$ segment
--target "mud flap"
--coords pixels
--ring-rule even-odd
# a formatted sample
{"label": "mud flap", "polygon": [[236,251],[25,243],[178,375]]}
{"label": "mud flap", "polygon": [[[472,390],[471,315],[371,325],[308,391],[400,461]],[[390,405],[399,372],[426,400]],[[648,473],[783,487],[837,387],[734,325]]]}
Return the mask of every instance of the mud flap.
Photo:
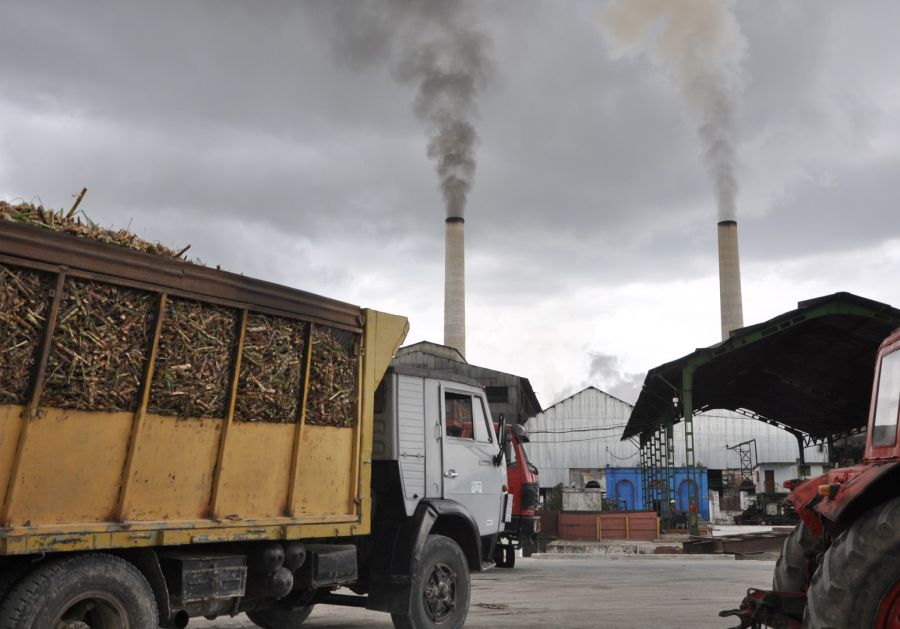
{"label": "mud flap", "polygon": [[419,504],[414,515],[392,531],[387,532],[378,539],[378,552],[372,567],[367,604],[367,609],[398,614],[408,613],[413,583],[414,566],[418,561],[430,531],[439,514],[434,506],[424,501]]}

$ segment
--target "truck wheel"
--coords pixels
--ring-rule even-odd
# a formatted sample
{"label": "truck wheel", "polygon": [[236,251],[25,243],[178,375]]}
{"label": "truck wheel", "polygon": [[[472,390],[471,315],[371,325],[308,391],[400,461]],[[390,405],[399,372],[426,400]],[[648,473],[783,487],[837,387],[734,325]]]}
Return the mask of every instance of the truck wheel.
{"label": "truck wheel", "polygon": [[516,555],[514,546],[510,545],[497,546],[495,550],[494,557],[496,566],[500,568],[512,569],[515,565]]}
{"label": "truck wheel", "polygon": [[26,574],[31,566],[28,562],[17,562],[5,565],[0,573],[0,606],[7,595],[21,578]]}
{"label": "truck wheel", "polygon": [[801,521],[786,538],[780,555],[776,564],[773,581],[773,590],[784,592],[806,592],[810,573],[808,555],[813,549],[817,540],[806,525]]}
{"label": "truck wheel", "polygon": [[804,616],[804,627],[808,629],[845,629],[849,627],[864,629],[887,629],[895,627],[900,623],[900,498],[895,498],[867,512],[835,540],[824,556],[823,562],[813,577],[807,595],[808,604]]}
{"label": "truck wheel", "polygon": [[294,629],[300,627],[303,622],[309,617],[313,609],[314,605],[297,607],[290,610],[275,608],[271,608],[246,612],[248,618],[259,627],[266,629]]}
{"label": "truck wheel", "polygon": [[462,551],[454,541],[447,537],[439,535],[428,535],[413,582],[409,615],[391,614],[395,629],[459,629],[463,627],[467,615],[470,598],[470,577],[467,563]]}
{"label": "truck wheel", "polygon": [[526,539],[522,545],[522,551],[523,557],[527,558],[532,556],[535,550],[536,546],[536,542],[531,539]]}
{"label": "truck wheel", "polygon": [[102,554],[90,554],[49,561],[39,566],[21,579],[13,588],[0,607],[0,629],[156,629],[160,624],[154,595],[146,579],[133,565],[118,557]]}

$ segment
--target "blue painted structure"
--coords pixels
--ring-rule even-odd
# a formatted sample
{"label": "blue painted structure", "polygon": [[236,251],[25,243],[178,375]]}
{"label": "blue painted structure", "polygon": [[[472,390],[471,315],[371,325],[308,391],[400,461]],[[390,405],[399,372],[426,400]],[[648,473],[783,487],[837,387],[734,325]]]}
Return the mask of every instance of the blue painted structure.
{"label": "blue painted structure", "polygon": [[[605,474],[607,499],[618,501],[624,510],[639,510],[644,509],[644,500],[641,476],[641,469],[636,467],[620,468],[606,467]],[[708,478],[706,468],[694,468],[694,480],[698,484],[699,510],[700,519],[709,521]],[[676,502],[675,509],[677,513],[684,513],[688,511],[688,481],[686,468],[674,468],[676,496]]]}

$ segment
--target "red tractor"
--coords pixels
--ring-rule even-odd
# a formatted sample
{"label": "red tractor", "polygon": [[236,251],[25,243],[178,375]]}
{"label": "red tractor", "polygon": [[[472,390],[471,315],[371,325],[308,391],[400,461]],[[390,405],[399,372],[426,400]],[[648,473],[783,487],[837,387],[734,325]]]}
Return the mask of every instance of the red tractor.
{"label": "red tractor", "polygon": [[722,616],[736,616],[742,621],[738,628],[773,627],[787,629],[900,629],[900,441],[898,437],[898,411],[900,407],[900,330],[896,330],[883,342],[878,352],[864,458],[861,464],[834,470],[796,486],[787,499],[802,520],[786,540],[776,565],[772,591],[750,590],[739,609],[720,612]]}

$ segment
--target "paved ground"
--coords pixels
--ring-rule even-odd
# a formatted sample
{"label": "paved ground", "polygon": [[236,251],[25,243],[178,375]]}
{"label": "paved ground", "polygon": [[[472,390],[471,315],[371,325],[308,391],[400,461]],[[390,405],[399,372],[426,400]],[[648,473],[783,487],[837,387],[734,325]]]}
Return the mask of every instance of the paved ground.
{"label": "paved ground", "polygon": [[[565,629],[593,628],[612,629],[644,629],[654,627],[665,629],[722,629],[736,624],[717,617],[718,610],[736,607],[749,586],[770,587],[774,561],[737,561],[721,558],[684,558],[676,556],[626,557],[563,557],[543,555],[517,561],[516,568],[510,571],[496,569],[474,577],[472,602],[466,628]],[[302,627],[314,629],[389,629],[393,626],[388,615],[356,609],[319,606]],[[233,619],[192,620],[189,629],[254,629],[244,615]]]}

